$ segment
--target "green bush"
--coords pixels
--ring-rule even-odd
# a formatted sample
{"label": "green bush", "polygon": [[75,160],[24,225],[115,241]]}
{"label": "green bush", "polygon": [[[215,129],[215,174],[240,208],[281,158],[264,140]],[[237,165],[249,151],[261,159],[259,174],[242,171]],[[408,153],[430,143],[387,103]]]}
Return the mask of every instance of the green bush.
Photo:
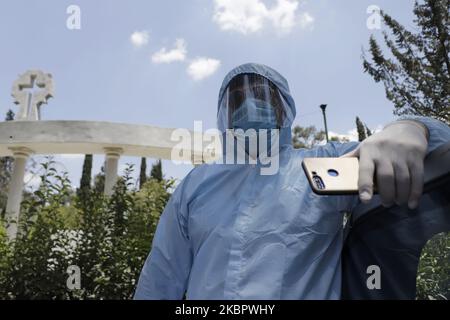
{"label": "green bush", "polygon": [[[0,299],[128,299],[132,298],[139,275],[149,251],[158,220],[170,196],[173,181],[149,179],[138,191],[133,187],[134,183],[131,178],[132,166],[128,167],[123,177],[119,178],[112,196],[107,197],[95,190],[86,191],[77,195],[73,192],[66,174],[59,174],[54,168],[54,164],[51,160],[42,165],[46,172],[41,176],[42,183],[38,189],[22,203],[18,237],[14,241],[8,242],[4,227],[0,227]],[[66,283],[69,276],[66,269],[72,265],[79,266],[81,273],[81,288],[70,290]]]}
{"label": "green bush", "polygon": [[440,233],[430,239],[422,251],[417,276],[417,299],[432,300],[446,300],[450,299],[450,233]]}

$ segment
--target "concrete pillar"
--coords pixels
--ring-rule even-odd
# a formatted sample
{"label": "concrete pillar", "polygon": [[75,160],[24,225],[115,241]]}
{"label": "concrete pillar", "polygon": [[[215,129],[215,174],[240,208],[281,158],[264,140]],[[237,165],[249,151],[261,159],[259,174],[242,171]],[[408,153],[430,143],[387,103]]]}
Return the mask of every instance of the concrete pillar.
{"label": "concrete pillar", "polygon": [[8,222],[7,230],[7,234],[10,240],[12,240],[16,238],[18,228],[18,224],[20,215],[20,207],[22,199],[23,191],[24,179],[26,163],[28,158],[32,151],[26,148],[20,147],[16,148],[10,148],[13,152],[14,158],[14,166],[10,182],[9,187],[6,210],[6,218]]}
{"label": "concrete pillar", "polygon": [[118,175],[117,170],[118,172],[118,163],[120,156],[123,152],[121,148],[105,148],[105,156],[106,160],[105,171],[105,177],[104,194],[108,196],[112,195],[114,187],[116,183]]}

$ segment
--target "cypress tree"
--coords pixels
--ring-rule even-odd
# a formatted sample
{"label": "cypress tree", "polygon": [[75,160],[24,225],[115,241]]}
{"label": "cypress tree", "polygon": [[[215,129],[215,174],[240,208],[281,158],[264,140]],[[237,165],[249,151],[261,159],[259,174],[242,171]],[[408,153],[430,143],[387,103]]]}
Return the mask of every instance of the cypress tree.
{"label": "cypress tree", "polygon": [[91,179],[92,169],[93,155],[88,154],[86,155],[85,155],[82,172],[82,177],[81,175],[79,190],[78,188],[77,193],[79,197],[83,197],[88,195],[91,189]]}
{"label": "cypress tree", "polygon": [[147,180],[146,170],[147,170],[146,158],[144,157],[142,157],[141,160],[140,170],[139,181],[139,188],[141,189],[143,185],[144,185]]}
{"label": "cypress tree", "polygon": [[156,163],[152,165],[151,173],[151,177],[156,180],[161,181],[163,180],[162,168],[162,164],[160,158]]}
{"label": "cypress tree", "polygon": [[358,141],[361,142],[367,137],[366,134],[366,128],[359,118],[360,117],[356,117],[356,124],[358,135]]}

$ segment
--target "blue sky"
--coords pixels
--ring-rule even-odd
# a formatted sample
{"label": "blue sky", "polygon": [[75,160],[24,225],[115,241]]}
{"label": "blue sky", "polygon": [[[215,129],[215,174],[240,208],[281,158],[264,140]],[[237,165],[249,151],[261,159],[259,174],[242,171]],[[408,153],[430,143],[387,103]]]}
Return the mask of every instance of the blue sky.
{"label": "blue sky", "polygon": [[[322,118],[318,105],[328,103],[327,111],[329,131],[347,135],[355,126],[355,117],[359,116],[371,129],[394,120],[392,104],[385,98],[383,85],[375,83],[362,69],[361,53],[363,47],[367,48],[370,33],[380,37],[383,29],[369,30],[366,24],[368,18],[367,7],[375,4],[411,29],[413,1],[361,0],[334,1],[330,0],[195,0],[149,1],[75,0],[69,1],[5,0],[0,3],[0,114],[5,114],[9,108],[17,111],[10,96],[12,83],[18,75],[33,67],[52,73],[55,83],[55,97],[42,107],[42,118],[46,120],[97,120],[146,124],[164,127],[176,127],[193,129],[194,120],[202,120],[205,129],[215,127],[218,90],[225,75],[234,66],[247,62],[264,63],[276,69],[288,79],[297,107],[295,123],[303,126],[312,125],[322,128]],[[78,184],[83,157],[70,155],[56,157],[69,172],[74,185]],[[66,25],[69,15],[65,12],[70,5],[77,5],[81,11],[81,30],[69,30]],[[192,168],[187,165],[176,165],[164,160],[162,169],[167,177],[181,178]],[[122,166],[128,162],[139,164],[140,158],[123,157],[120,162]],[[104,158],[100,155],[95,157],[94,172],[99,170]]]}

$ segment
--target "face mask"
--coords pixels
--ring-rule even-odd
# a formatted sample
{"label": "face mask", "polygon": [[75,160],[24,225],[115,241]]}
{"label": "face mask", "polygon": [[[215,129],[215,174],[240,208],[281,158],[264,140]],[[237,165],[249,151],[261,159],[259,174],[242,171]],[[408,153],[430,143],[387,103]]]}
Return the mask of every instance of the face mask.
{"label": "face mask", "polygon": [[[270,155],[275,156],[279,143],[279,135],[278,130],[270,130],[270,129],[265,132],[258,132],[255,130],[250,130],[246,132],[242,130],[235,130],[234,133],[237,142],[238,150],[244,150],[251,158],[255,159],[261,156],[266,157]],[[253,142],[253,146],[250,146],[251,141]],[[272,146],[276,146],[276,148],[272,148]],[[242,153],[241,156],[245,156]],[[266,141],[262,141],[262,139]]]}
{"label": "face mask", "polygon": [[277,121],[275,111],[273,107],[267,102],[260,100],[252,98],[247,98],[237,110],[233,113],[232,118],[232,129],[240,129],[247,130],[251,128],[257,131],[260,129],[272,129],[277,128]]}

